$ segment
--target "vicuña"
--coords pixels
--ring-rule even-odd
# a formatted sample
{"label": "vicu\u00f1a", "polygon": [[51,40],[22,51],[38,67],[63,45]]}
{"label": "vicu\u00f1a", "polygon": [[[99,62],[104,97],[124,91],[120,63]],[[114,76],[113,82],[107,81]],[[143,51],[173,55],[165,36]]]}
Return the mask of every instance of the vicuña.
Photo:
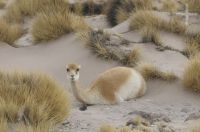
{"label": "vicu\u00f1a", "polygon": [[66,66],[67,74],[67,76],[70,81],[73,93],[77,100],[82,103],[86,105],[99,104],[114,104],[118,103],[135,98],[139,97],[144,95],[146,91],[146,84],[141,74],[132,68],[124,67],[116,67],[108,70],[100,74],[97,78],[97,79],[92,82],[91,86],[87,89],[83,89],[80,87],[79,80],[79,75],[80,65],[72,64],[70,64]]}

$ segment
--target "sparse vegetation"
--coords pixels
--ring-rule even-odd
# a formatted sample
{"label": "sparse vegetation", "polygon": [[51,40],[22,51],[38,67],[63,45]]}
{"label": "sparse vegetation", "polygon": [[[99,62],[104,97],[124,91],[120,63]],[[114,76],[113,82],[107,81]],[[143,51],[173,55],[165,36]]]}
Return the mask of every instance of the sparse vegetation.
{"label": "sparse vegetation", "polygon": [[185,69],[183,77],[183,85],[187,88],[194,91],[199,92],[200,92],[200,55],[196,55],[196,56],[190,59],[186,68]]}
{"label": "sparse vegetation", "polygon": [[141,31],[142,37],[144,43],[148,42],[152,42],[156,44],[155,45],[159,46],[162,45],[161,39],[157,29],[156,29],[152,27],[143,27]]}
{"label": "sparse vegetation", "polygon": [[[128,66],[135,66],[139,60],[140,58],[140,53],[138,49],[139,48],[134,48],[133,50],[129,51],[123,51],[119,48],[118,48],[116,44],[110,43],[110,40],[111,34],[105,32],[101,30],[95,31],[90,30],[90,31],[80,33],[80,38],[86,42],[86,46],[91,49],[91,51],[99,57],[104,59],[107,60],[112,60],[117,61],[122,64]],[[126,40],[121,40],[121,45]],[[114,45],[116,46],[113,46]]]}
{"label": "sparse vegetation", "polygon": [[176,1],[172,0],[164,0],[163,3],[163,10],[165,11],[174,12],[178,10],[178,5]]}
{"label": "sparse vegetation", "polygon": [[42,41],[46,41],[58,38],[60,36],[75,30],[80,30],[87,29],[89,28],[81,17],[77,16],[74,14],[68,12],[64,13],[58,12],[53,12],[53,10],[50,14],[48,13],[43,13],[38,15],[35,19],[33,23],[31,32],[33,36],[35,41],[38,42]]}
{"label": "sparse vegetation", "polygon": [[162,30],[179,34],[184,34],[186,31],[186,27],[183,22],[182,22],[178,19],[177,18],[173,18],[169,21],[165,21],[165,20],[157,16],[154,12],[150,11],[147,11],[142,10],[138,11],[131,16],[130,29],[133,30],[140,29],[144,27],[152,27],[158,30]]}
{"label": "sparse vegetation", "polygon": [[0,19],[0,41],[1,41],[5,42],[9,44],[14,44],[12,43],[22,35],[22,31],[21,27],[17,24],[10,24],[5,21],[6,20]]}
{"label": "sparse vegetation", "polygon": [[145,79],[146,80],[159,79],[168,81],[172,81],[177,80],[178,77],[172,72],[164,72],[160,70],[154,66],[150,64],[146,63],[142,64],[141,63],[138,67],[138,70],[142,75]]}
{"label": "sparse vegetation", "polygon": [[152,4],[151,2],[153,1],[149,0],[113,0],[109,1],[107,8],[106,15],[109,23],[113,26],[114,26],[121,22],[125,20],[129,17],[131,12],[141,9],[150,9],[152,8]]}
{"label": "sparse vegetation", "polygon": [[5,132],[10,130],[17,130],[21,132],[25,132],[33,130],[35,132],[47,132],[57,124],[62,122],[66,118],[69,113],[69,102],[67,94],[62,87],[60,87],[54,79],[46,75],[39,73],[28,73],[16,71],[14,72],[2,72],[1,70],[0,75],[0,129],[1,131],[5,130]]}

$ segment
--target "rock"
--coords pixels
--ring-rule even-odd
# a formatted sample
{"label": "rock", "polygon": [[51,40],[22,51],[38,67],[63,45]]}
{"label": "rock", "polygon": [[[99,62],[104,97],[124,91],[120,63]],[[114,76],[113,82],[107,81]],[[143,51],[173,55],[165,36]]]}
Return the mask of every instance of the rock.
{"label": "rock", "polygon": [[128,113],[128,115],[138,115],[147,120],[151,123],[149,124],[153,124],[153,123],[162,121],[165,122],[171,122],[171,121],[168,116],[167,116],[163,114],[152,113],[148,113],[143,111],[136,111]]}
{"label": "rock", "polygon": [[23,36],[14,42],[13,46],[16,47],[25,47],[29,46],[34,45],[34,40],[32,35],[31,34],[27,34]]}
{"label": "rock", "polygon": [[196,112],[198,113],[193,113],[188,116],[185,120],[185,121],[194,120],[200,119],[200,112]]}
{"label": "rock", "polygon": [[181,112],[186,113],[188,113],[190,110],[187,108],[183,108],[182,107]]}

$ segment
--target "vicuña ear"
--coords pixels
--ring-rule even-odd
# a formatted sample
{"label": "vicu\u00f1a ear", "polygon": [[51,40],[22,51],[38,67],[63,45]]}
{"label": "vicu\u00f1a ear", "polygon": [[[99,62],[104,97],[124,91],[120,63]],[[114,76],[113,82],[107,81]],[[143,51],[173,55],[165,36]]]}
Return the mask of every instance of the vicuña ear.
{"label": "vicu\u00f1a ear", "polygon": [[81,69],[81,65],[78,65],[78,68]]}

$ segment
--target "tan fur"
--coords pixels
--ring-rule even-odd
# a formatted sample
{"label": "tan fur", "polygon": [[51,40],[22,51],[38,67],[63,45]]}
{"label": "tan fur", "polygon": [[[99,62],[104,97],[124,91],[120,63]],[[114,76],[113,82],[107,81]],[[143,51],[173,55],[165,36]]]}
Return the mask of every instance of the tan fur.
{"label": "tan fur", "polygon": [[92,83],[89,89],[85,90],[79,88],[79,82],[78,80],[79,76],[79,72],[80,66],[79,66],[75,64],[70,64],[66,66],[68,75],[71,81],[72,89],[74,95],[78,101],[84,104],[115,104],[132,98],[139,97],[145,94],[146,90],[146,85],[144,80],[142,76],[136,71],[131,68],[123,67],[118,67],[110,69],[100,74]]}
{"label": "tan fur", "polygon": [[[105,99],[109,101],[109,102],[116,103],[116,101],[115,92],[119,90],[120,86],[124,84],[128,79],[131,74],[129,69],[127,68],[122,67],[118,67],[110,70],[108,70],[100,75],[92,84],[91,86],[91,90],[94,89],[98,89],[99,91]],[[120,72],[120,76],[119,77],[116,73],[116,69],[118,71],[118,75]]]}

